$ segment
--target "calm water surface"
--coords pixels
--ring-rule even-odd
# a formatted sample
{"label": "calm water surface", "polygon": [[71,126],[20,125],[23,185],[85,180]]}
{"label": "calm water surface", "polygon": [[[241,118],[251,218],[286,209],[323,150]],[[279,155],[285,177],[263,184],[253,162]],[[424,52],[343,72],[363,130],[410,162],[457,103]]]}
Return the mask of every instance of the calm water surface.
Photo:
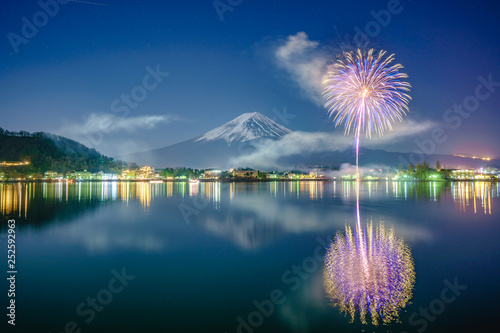
{"label": "calm water surface", "polygon": [[[498,332],[494,319],[498,316],[500,289],[500,183],[479,182],[431,183],[366,182],[360,184],[360,218],[363,226],[370,222],[390,228],[411,247],[416,277],[411,301],[399,314],[399,319],[387,325],[362,324],[341,313],[327,295],[323,280],[325,247],[335,234],[355,225],[356,199],[356,183],[337,181],[333,182],[216,183],[189,184],[185,183],[0,183],[1,247],[1,268],[7,272],[7,219],[16,219],[16,261],[18,273],[16,287],[16,328],[8,327],[3,313],[2,327],[14,332],[64,332],[69,321],[83,332],[360,332]],[[5,307],[7,286],[5,279],[1,286]],[[130,277],[121,283],[115,276],[123,273]],[[454,284],[459,285],[454,294],[449,286]]]}

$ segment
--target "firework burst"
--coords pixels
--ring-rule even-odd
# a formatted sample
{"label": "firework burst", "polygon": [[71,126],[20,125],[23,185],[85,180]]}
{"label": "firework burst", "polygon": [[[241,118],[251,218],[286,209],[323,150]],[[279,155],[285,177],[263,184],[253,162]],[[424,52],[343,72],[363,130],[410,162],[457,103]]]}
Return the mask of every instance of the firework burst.
{"label": "firework burst", "polygon": [[392,229],[388,230],[381,224],[375,231],[370,222],[366,231],[357,225],[354,234],[350,227],[346,227],[345,235],[338,233],[328,250],[325,261],[326,265],[324,275],[326,289],[331,300],[340,308],[341,312],[348,313],[353,322],[358,311],[361,322],[365,324],[371,319],[373,325],[378,325],[379,320],[386,324],[397,318],[400,310],[405,307],[412,295],[412,291],[415,279],[414,267],[410,250],[403,240],[396,237]]}
{"label": "firework burst", "polygon": [[324,81],[324,97],[326,101],[325,107],[328,111],[330,117],[334,116],[335,127],[342,123],[346,134],[354,132],[356,139],[356,165],[358,171],[359,141],[361,133],[366,133],[366,136],[371,138],[373,131],[381,137],[385,130],[392,130],[392,123],[398,120],[401,121],[408,110],[410,84],[404,81],[408,76],[399,70],[404,67],[399,64],[391,65],[394,59],[394,55],[386,56],[386,51],[381,51],[375,56],[373,48],[366,53],[358,49],[356,53],[350,52],[344,53],[342,58],[330,66]]}

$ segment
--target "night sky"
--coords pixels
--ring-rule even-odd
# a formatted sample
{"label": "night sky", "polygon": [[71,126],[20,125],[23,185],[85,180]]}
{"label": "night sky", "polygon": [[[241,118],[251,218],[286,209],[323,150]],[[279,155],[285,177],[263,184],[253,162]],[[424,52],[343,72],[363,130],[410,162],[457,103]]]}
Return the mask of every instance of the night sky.
{"label": "night sky", "polygon": [[[61,4],[52,18],[38,13],[43,9],[37,1],[3,0],[0,5],[0,63],[0,127],[10,130],[45,131],[70,137],[111,156],[165,146],[195,137],[246,112],[260,112],[294,131],[319,132],[343,131],[339,128],[335,129],[322,106],[319,74],[335,56],[340,45],[351,45],[357,31],[368,29],[369,47],[394,53],[397,62],[402,64],[412,86],[410,108],[406,124],[420,128],[394,142],[382,141],[379,148],[407,152],[417,149],[415,139],[424,140],[432,137],[432,129],[438,127],[444,130],[449,139],[436,145],[436,153],[468,153],[484,156],[500,156],[500,54],[499,22],[500,4],[496,1],[399,1],[324,1],[216,1],[217,11],[212,0],[186,1],[149,1],[97,0],[93,2],[77,1]],[[459,114],[446,110],[468,101],[474,111]],[[127,105],[120,97],[134,91],[140,100]],[[387,11],[388,5],[393,11],[389,18],[382,13],[378,24],[371,12]],[[37,33],[23,27],[27,21],[31,24],[35,17],[39,25]],[[499,83],[477,88],[482,81],[479,77]],[[156,80],[148,73],[160,71]],[[284,108],[290,117],[282,117]],[[106,123],[102,131],[97,124]]]}

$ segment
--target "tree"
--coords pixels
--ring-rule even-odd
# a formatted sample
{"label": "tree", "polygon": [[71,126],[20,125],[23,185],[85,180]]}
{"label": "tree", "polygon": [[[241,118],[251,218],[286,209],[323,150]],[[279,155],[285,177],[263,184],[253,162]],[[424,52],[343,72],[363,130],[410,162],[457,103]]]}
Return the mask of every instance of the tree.
{"label": "tree", "polygon": [[415,177],[418,179],[422,179],[424,175],[424,172],[425,164],[416,164],[415,168]]}
{"label": "tree", "polygon": [[415,170],[415,166],[411,163],[409,163],[408,166],[408,172],[411,176],[413,174]]}

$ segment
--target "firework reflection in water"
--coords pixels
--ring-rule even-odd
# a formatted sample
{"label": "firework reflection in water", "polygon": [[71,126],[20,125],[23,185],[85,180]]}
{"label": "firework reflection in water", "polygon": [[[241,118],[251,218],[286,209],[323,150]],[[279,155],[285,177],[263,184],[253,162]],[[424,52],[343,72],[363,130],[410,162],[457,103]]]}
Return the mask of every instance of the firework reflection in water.
{"label": "firework reflection in water", "polygon": [[367,324],[370,319],[375,326],[380,322],[387,323],[397,319],[400,310],[405,307],[412,296],[412,291],[415,280],[415,275],[413,261],[410,250],[403,240],[395,236],[393,229],[386,229],[382,223],[374,230],[371,221],[366,230],[361,227],[358,221],[354,234],[350,227],[346,226],[345,234],[338,233],[329,248],[325,259],[326,265],[324,276],[326,288],[330,298],[340,309],[345,314],[349,314],[353,323],[358,309],[360,319],[363,324]]}

